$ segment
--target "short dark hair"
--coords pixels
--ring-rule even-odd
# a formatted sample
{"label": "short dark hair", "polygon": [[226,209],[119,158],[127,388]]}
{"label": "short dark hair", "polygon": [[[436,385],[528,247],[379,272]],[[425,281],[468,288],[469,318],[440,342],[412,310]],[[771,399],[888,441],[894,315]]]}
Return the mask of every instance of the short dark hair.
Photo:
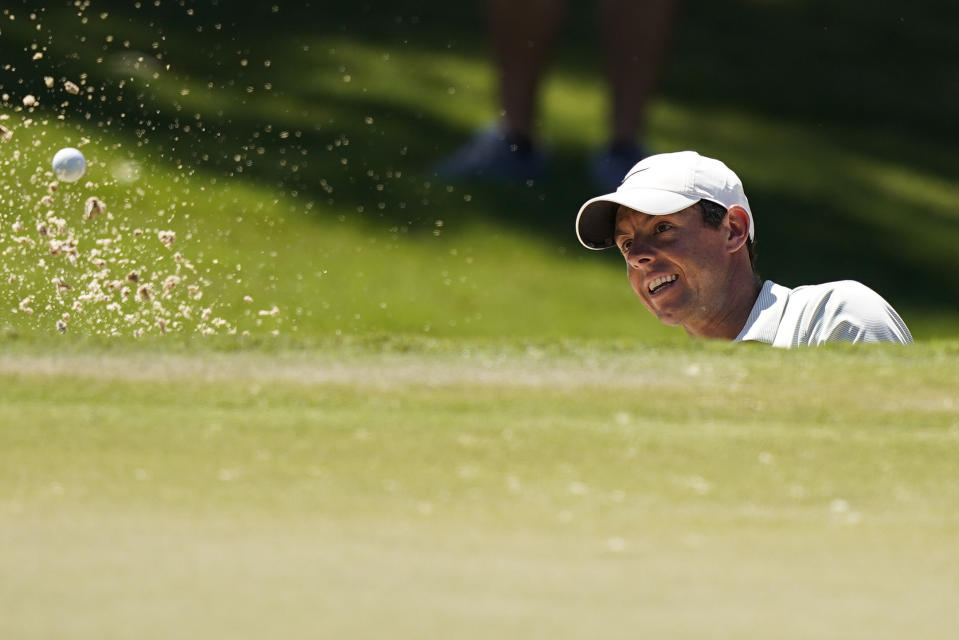
{"label": "short dark hair", "polygon": [[[727,208],[720,204],[706,199],[701,199],[699,203],[704,224],[713,228],[719,228],[720,224],[727,213]],[[752,270],[756,273],[756,254],[755,243],[751,238],[747,238],[746,244]]]}

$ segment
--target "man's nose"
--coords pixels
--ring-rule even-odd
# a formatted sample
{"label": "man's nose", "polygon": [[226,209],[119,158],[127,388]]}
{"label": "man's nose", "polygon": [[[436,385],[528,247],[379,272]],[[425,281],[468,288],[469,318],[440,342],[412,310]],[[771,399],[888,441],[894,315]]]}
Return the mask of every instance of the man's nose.
{"label": "man's nose", "polygon": [[627,262],[632,267],[638,269],[654,260],[654,253],[649,245],[637,239],[634,239],[627,254]]}

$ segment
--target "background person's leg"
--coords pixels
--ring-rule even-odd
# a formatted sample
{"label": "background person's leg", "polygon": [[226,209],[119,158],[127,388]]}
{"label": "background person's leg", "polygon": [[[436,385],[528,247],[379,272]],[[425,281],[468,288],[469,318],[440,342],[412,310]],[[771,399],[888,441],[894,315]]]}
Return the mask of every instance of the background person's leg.
{"label": "background person's leg", "polygon": [[594,157],[592,167],[593,179],[604,189],[614,188],[628,169],[647,153],[640,143],[645,134],[647,105],[656,87],[666,50],[672,34],[677,5],[676,0],[602,0],[598,6],[602,40],[605,46],[607,76],[609,81],[611,101],[609,148]]}
{"label": "background person's leg", "polygon": [[528,142],[534,137],[534,125],[541,77],[563,18],[565,3],[561,0],[488,0],[488,16],[493,53],[498,75],[503,127],[506,134]]}
{"label": "background person's leg", "polygon": [[506,0],[488,0],[486,6],[489,30],[498,84],[500,109],[498,125],[492,129],[481,132],[441,163],[436,172],[444,179],[488,178],[519,181],[541,177],[545,171],[545,158],[534,142],[535,134],[534,120],[536,115],[540,82],[553,43],[561,25],[564,12],[564,2],[560,0],[527,0],[519,2]]}

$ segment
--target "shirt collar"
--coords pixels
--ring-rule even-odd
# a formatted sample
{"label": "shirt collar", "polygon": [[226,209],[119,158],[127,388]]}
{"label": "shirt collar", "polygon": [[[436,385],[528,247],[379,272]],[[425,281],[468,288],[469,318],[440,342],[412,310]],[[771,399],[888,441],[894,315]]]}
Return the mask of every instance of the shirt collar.
{"label": "shirt collar", "polygon": [[758,297],[743,328],[734,341],[756,341],[773,344],[777,334],[789,294],[791,290],[767,280],[763,285]]}

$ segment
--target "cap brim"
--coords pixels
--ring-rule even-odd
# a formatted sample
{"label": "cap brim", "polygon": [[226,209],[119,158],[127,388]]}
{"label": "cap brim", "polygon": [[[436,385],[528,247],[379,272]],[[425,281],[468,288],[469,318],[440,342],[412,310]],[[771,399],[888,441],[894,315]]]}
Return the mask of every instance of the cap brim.
{"label": "cap brim", "polygon": [[614,236],[615,214],[620,205],[651,215],[664,215],[678,212],[695,204],[699,199],[667,191],[655,189],[626,189],[590,199],[580,208],[576,221],[577,236],[581,244],[588,249],[601,250],[615,246]]}

